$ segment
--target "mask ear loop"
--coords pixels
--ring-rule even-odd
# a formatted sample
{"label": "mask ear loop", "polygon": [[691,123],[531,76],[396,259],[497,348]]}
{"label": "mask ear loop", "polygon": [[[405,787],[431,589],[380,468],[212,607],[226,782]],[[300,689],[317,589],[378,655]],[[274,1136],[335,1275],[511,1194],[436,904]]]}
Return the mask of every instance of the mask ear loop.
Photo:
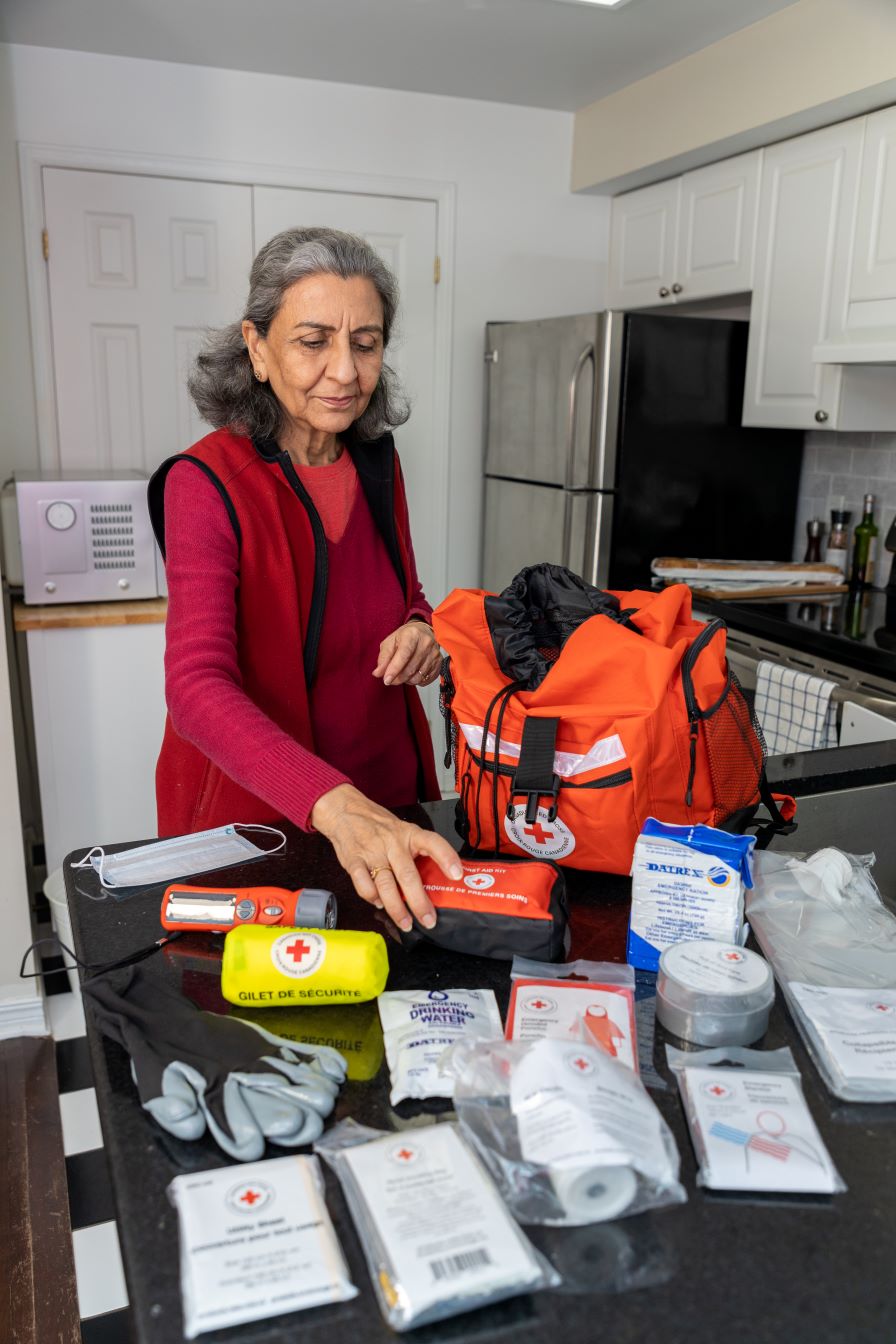
{"label": "mask ear loop", "polygon": [[128,956],[110,962],[93,964],[82,961],[73,950],[63,943],[56,934],[36,940],[25,950],[20,967],[19,977],[23,979],[42,978],[57,974],[65,974],[70,968],[65,966],[45,971],[26,972],[25,968],[30,954],[43,945],[50,944],[69,955],[75,963],[79,967],[89,976],[97,975],[140,962],[159,951],[166,945],[179,939],[184,931],[174,931],[166,936]]}
{"label": "mask ear loop", "polygon": [[286,846],[287,840],[286,835],[278,828],[258,823],[233,823],[235,831],[259,831],[278,836],[280,837],[279,843],[271,849],[262,851],[267,856],[272,855],[277,853]]}
{"label": "mask ear loop", "polygon": [[[70,865],[74,869],[94,868],[103,887],[110,890],[116,889],[118,884],[105,879],[103,873],[103,865],[107,857],[102,846],[96,845],[90,849],[82,859]],[[98,853],[100,857],[98,866],[92,863],[92,857]]]}

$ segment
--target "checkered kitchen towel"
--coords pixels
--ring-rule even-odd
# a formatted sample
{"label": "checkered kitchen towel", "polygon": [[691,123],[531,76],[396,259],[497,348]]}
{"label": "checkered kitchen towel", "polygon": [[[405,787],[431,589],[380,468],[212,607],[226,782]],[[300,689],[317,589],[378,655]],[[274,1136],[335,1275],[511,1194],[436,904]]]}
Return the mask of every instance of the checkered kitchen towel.
{"label": "checkered kitchen towel", "polygon": [[831,698],[836,684],[804,672],[767,661],[759,661],[757,669],[757,684],[755,696],[755,711],[771,755],[780,755],[788,752],[837,746],[836,708]]}

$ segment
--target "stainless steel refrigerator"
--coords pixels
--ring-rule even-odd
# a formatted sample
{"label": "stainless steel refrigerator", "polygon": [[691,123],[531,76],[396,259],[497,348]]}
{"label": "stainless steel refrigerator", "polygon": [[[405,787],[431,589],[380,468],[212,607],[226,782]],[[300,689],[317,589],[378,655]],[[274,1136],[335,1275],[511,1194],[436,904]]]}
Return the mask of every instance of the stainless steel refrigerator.
{"label": "stainless steel refrigerator", "polygon": [[563,564],[602,588],[649,587],[651,558],[662,555],[757,559],[791,559],[804,436],[795,431],[743,428],[741,422],[748,323],[728,320],[606,312],[522,322],[491,322],[486,329],[487,382],[483,586],[498,592],[525,566],[544,561]]}

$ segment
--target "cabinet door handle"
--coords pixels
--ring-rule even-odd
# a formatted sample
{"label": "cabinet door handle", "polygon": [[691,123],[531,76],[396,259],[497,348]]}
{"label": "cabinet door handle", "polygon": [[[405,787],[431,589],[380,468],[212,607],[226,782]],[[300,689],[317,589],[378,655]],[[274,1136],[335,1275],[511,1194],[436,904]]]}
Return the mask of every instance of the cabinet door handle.
{"label": "cabinet door handle", "polygon": [[815,412],[815,421],[822,424],[828,421],[830,415],[825,410],[820,409]]}
{"label": "cabinet door handle", "polygon": [[668,287],[663,286],[658,290],[659,297],[663,299],[669,296],[670,291]]}
{"label": "cabinet door handle", "polygon": [[677,295],[681,293],[684,287],[679,283],[675,282],[671,288],[673,294]]}

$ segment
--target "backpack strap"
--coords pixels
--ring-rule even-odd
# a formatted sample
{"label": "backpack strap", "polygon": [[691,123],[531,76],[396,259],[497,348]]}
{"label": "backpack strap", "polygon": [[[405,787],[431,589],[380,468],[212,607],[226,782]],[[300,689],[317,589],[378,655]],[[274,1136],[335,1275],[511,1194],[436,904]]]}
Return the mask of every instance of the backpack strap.
{"label": "backpack strap", "polygon": [[551,801],[547,818],[552,821],[556,818],[561,780],[554,770],[555,745],[560,719],[530,716],[525,719],[522,736],[519,763],[512,779],[508,807],[510,812],[517,797],[526,797],[525,821],[529,826],[536,822],[540,797],[549,797]]}
{"label": "backpack strap", "polygon": [[756,849],[761,850],[767,848],[773,838],[778,835],[789,835],[796,831],[798,823],[794,820],[796,812],[796,801],[789,795],[773,794],[763,765],[759,782],[759,797],[769,814],[770,821],[763,825],[758,826],[756,834],[757,838]]}

